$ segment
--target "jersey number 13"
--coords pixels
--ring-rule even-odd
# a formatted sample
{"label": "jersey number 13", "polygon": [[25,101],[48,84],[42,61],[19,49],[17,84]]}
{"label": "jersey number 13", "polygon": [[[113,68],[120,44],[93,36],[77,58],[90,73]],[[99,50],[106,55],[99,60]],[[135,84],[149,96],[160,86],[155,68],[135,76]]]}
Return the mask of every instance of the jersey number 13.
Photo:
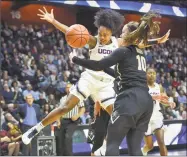
{"label": "jersey number 13", "polygon": [[138,70],[140,70],[143,71],[141,70],[146,71],[146,61],[144,57],[139,55],[137,55],[136,58],[138,61]]}

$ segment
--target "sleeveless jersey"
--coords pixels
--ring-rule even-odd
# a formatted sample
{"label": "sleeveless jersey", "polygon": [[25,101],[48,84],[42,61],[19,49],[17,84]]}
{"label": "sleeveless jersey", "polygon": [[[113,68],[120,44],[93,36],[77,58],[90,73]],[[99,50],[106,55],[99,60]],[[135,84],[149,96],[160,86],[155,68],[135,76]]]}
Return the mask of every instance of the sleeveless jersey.
{"label": "sleeveless jersey", "polygon": [[[90,59],[93,60],[98,60],[96,61],[100,60],[105,57],[111,54],[114,50],[118,48],[118,43],[116,38],[112,36],[111,38],[112,42],[111,44],[107,45],[102,45],[100,44],[98,39],[97,38],[97,43],[95,47],[96,48],[91,49],[90,52]],[[87,69],[86,70],[87,72],[92,75],[101,76],[105,78],[109,78],[113,80],[114,80],[114,78],[107,74],[103,71],[95,71]]]}
{"label": "sleeveless jersey", "polygon": [[[155,83],[154,84],[155,87],[151,87],[153,88],[149,87],[149,94],[152,96],[156,96],[160,95],[160,88],[159,84]],[[159,111],[161,108],[160,109],[160,105],[159,101],[155,101],[154,99],[154,104],[153,113],[153,115],[155,111]]]}

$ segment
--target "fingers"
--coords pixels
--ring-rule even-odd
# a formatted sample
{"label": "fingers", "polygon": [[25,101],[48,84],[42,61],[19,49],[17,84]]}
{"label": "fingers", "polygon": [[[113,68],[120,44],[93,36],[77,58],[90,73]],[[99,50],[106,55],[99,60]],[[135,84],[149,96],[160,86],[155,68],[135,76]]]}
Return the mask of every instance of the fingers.
{"label": "fingers", "polygon": [[41,18],[39,19],[45,20],[45,18]]}
{"label": "fingers", "polygon": [[53,9],[51,9],[51,13],[53,16]]}
{"label": "fingers", "polygon": [[45,12],[43,10],[39,9],[38,10],[43,14],[45,14]]}
{"label": "fingers", "polygon": [[45,16],[41,14],[37,14],[37,16],[43,17]]}
{"label": "fingers", "polygon": [[42,8],[45,10],[45,13],[48,13],[45,7]]}

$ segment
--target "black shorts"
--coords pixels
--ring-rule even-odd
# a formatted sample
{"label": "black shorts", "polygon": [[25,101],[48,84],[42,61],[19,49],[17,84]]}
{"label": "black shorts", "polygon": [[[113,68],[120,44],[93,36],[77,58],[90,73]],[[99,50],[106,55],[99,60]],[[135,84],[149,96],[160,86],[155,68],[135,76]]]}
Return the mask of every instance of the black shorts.
{"label": "black shorts", "polygon": [[95,143],[97,142],[94,142],[98,140],[102,141],[101,137],[102,138],[105,138],[107,131],[108,124],[110,119],[110,116],[107,111],[106,111],[102,109],[101,108],[100,115],[101,116],[97,116],[95,120],[91,123],[89,131],[88,136],[87,142],[90,143],[94,144]]}
{"label": "black shorts", "polygon": [[153,110],[153,102],[152,98],[148,92],[149,91],[145,88],[138,87],[134,87],[126,90],[125,90],[118,95],[114,104],[114,111],[111,116],[111,121],[112,123],[116,121],[120,116],[127,116],[125,117],[129,120],[124,120],[124,124],[125,122],[127,127],[135,128],[139,129],[143,131],[147,131],[148,124],[150,120]]}

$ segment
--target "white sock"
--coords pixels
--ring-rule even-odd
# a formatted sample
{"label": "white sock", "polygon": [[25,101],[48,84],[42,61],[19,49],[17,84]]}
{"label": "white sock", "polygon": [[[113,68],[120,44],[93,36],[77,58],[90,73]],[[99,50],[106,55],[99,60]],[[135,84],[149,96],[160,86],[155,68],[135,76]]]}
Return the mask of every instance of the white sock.
{"label": "white sock", "polygon": [[42,123],[41,122],[37,124],[36,127],[35,127],[38,132],[40,132],[44,127]]}

